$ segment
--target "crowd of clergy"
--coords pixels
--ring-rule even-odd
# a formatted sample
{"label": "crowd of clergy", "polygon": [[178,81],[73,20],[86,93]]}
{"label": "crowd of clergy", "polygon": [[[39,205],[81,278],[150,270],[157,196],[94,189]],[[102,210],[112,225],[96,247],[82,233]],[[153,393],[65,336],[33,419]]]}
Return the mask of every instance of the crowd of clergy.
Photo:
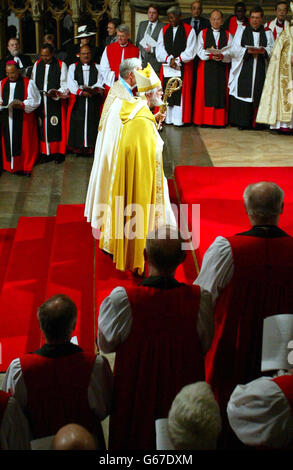
{"label": "crowd of clergy", "polygon": [[[101,112],[107,93],[119,76],[119,66],[123,60],[134,57],[141,58],[143,69],[149,62],[160,78],[164,90],[170,77],[181,77],[183,87],[169,97],[165,123],[177,126],[190,125],[224,127],[228,125],[236,126],[240,129],[263,128],[269,125],[257,116],[265,80],[267,67],[276,39],[290,25],[287,20],[288,6],[283,0],[276,4],[276,19],[264,24],[264,12],[260,6],[253,7],[247,15],[245,2],[237,2],[234,7],[234,14],[224,21],[222,11],[215,9],[209,13],[209,18],[202,16],[203,9],[201,1],[197,0],[191,4],[191,17],[182,19],[182,11],[177,7],[172,7],[167,11],[169,24],[163,24],[159,18],[159,10],[155,4],[148,7],[148,20],[139,23],[135,45],[131,42],[129,28],[114,18],[108,21],[108,35],[103,49],[92,46],[91,41],[95,35],[87,26],[79,27],[76,44],[66,51],[56,51],[53,35],[45,35],[39,57],[32,63],[31,58],[20,52],[18,39],[10,38],[7,45],[9,55],[0,61],[0,105],[2,169],[9,172],[30,175],[35,164],[53,160],[57,163],[63,162],[67,152],[79,155],[93,155]],[[270,128],[287,131],[291,129],[291,123],[276,121]]]}

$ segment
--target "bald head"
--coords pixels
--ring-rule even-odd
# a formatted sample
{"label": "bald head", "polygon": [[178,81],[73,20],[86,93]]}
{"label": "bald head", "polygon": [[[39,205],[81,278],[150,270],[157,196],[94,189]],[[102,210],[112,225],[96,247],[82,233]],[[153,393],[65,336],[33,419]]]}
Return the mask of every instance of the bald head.
{"label": "bald head", "polygon": [[158,275],[167,276],[173,275],[178,265],[182,263],[186,257],[186,253],[182,248],[183,241],[180,234],[177,229],[169,226],[163,226],[149,234],[146,241],[145,256],[151,269],[155,269]]}
{"label": "bald head", "polygon": [[48,343],[63,343],[69,341],[76,324],[77,316],[77,308],[73,301],[68,296],[61,294],[57,294],[46,301],[39,307],[38,314],[38,320],[42,331]]}
{"label": "bald head", "polygon": [[83,427],[77,424],[68,424],[61,428],[56,434],[53,441],[53,450],[96,450],[97,448],[96,443],[93,436]]}
{"label": "bald head", "polygon": [[284,192],[279,186],[272,182],[264,181],[248,185],[245,190],[243,196],[246,210],[252,225],[277,225],[278,223],[279,217],[283,210],[283,204]]}

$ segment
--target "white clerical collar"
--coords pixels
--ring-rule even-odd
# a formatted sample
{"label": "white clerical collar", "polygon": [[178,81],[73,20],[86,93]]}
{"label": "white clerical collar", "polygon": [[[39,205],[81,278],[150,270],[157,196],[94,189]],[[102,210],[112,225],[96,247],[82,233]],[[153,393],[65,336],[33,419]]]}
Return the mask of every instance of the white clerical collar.
{"label": "white clerical collar", "polygon": [[90,67],[90,65],[88,64],[82,64],[82,68],[89,69]]}
{"label": "white clerical collar", "polygon": [[128,41],[127,43],[123,45],[121,43],[120,46],[121,47],[123,48],[128,46]]}
{"label": "white clerical collar", "polygon": [[220,29],[216,29],[212,28],[213,32],[220,32]]}

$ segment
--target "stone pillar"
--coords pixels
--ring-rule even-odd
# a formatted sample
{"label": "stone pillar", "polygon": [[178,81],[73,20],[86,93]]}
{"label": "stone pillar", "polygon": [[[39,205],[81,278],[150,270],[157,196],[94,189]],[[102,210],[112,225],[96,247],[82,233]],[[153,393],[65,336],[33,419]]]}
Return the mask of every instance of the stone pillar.
{"label": "stone pillar", "polygon": [[110,7],[111,17],[114,18],[120,18],[120,5],[121,1],[119,0],[110,0]]}
{"label": "stone pillar", "polygon": [[36,53],[39,54],[42,40],[43,33],[42,28],[41,20],[42,10],[40,2],[40,0],[31,0],[31,8],[32,18],[35,24],[35,31],[36,49]]}
{"label": "stone pillar", "polygon": [[[69,0],[70,4],[71,13],[74,30],[74,37],[77,36],[78,32],[78,24],[80,16],[81,10],[81,1],[79,0]],[[78,39],[74,39],[74,43],[76,44],[78,43]]]}

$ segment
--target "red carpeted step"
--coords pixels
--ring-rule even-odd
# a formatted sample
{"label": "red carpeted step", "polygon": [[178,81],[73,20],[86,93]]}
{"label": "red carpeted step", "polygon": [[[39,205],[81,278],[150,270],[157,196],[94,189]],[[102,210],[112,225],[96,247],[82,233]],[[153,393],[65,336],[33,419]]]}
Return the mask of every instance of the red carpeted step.
{"label": "red carpeted step", "polygon": [[16,230],[16,229],[12,228],[10,229],[1,229],[0,232],[0,294],[1,292],[4,279],[11,250]]}
{"label": "red carpeted step", "polygon": [[[228,236],[248,229],[250,225],[243,206],[243,193],[246,185],[260,181],[272,181],[278,184],[285,192],[285,201],[284,212],[280,219],[280,226],[291,235],[293,235],[293,190],[292,186],[293,172],[293,167],[200,167],[180,166],[175,168],[175,179],[181,203],[191,204],[200,204],[200,243],[196,254],[200,265],[202,257],[208,247],[218,235]],[[193,220],[191,210],[189,210],[188,218],[189,229],[193,231],[193,238],[196,239],[196,223],[192,224]]]}
{"label": "red carpeted step", "polygon": [[56,219],[49,270],[46,299],[56,294],[66,294],[76,303],[78,310],[78,319],[74,335],[77,335],[78,343],[84,350],[90,351],[94,351],[95,340],[94,327],[94,294],[93,290],[94,268],[94,239],[92,235],[90,224],[87,223],[84,217],[84,205],[59,205],[57,212]]}
{"label": "red carpeted step", "polygon": [[55,218],[35,217],[21,217],[19,220],[10,254],[9,261],[4,278],[0,299],[0,321],[1,371],[5,371],[11,360],[23,353],[35,350],[40,346],[41,337],[36,315],[38,306],[44,301],[50,251]]}

